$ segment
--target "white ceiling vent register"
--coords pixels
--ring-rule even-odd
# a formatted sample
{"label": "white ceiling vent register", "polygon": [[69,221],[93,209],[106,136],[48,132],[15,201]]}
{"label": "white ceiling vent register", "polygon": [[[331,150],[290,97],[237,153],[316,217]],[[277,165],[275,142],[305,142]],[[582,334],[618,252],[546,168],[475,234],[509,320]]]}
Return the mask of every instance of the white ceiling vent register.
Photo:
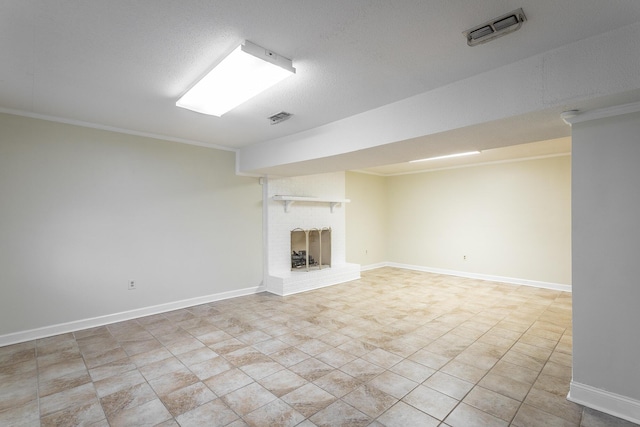
{"label": "white ceiling vent register", "polygon": [[280,112],[269,117],[268,118],[270,122],[271,126],[282,122],[291,118],[293,114],[283,111]]}
{"label": "white ceiling vent register", "polygon": [[519,29],[526,20],[526,17],[521,7],[518,9],[488,21],[463,32],[469,46],[475,46],[492,40],[515,31]]}

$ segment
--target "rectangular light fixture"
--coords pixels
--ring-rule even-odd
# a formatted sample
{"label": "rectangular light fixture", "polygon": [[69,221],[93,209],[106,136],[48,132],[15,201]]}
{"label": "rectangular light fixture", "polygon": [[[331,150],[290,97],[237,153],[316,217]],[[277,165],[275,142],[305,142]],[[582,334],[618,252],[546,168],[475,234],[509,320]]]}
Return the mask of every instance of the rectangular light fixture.
{"label": "rectangular light fixture", "polygon": [[292,61],[246,40],[226,57],[181,97],[175,104],[180,107],[208,115],[220,116],[264,91],[289,76],[295,73],[295,69],[292,65]]}
{"label": "rectangular light fixture", "polygon": [[472,151],[468,152],[465,152],[446,155],[434,157],[427,158],[423,159],[415,160],[410,161],[409,163],[414,163],[426,161],[443,159],[459,157],[467,156],[471,155],[478,154],[481,152],[479,151]]}

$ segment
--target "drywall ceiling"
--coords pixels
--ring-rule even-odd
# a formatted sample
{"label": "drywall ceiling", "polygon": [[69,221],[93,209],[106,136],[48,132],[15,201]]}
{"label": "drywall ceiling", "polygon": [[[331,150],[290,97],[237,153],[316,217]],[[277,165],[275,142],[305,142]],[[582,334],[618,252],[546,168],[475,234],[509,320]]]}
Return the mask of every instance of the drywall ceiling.
{"label": "drywall ceiling", "polygon": [[[192,1],[142,0],[87,1],[83,0],[5,0],[0,3],[0,111],[116,129],[216,147],[235,149],[303,132],[449,84],[591,36],[597,35],[640,21],[640,3],[636,0],[605,2],[598,0],[490,0],[472,1],[410,0],[393,1],[357,0]],[[218,119],[175,107],[175,101],[193,82],[245,39],[292,58],[297,74]],[[490,43],[472,48],[467,46],[461,31],[522,6],[528,19],[521,30]],[[294,114],[292,119],[272,127],[266,117],[283,110]],[[318,171],[341,167],[352,169],[344,159],[326,160]]]}

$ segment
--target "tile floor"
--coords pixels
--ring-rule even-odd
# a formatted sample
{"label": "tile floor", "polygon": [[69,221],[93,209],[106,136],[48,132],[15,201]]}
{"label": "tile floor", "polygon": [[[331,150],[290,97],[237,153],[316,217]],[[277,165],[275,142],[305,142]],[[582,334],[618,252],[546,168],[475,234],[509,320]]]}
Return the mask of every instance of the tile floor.
{"label": "tile floor", "polygon": [[462,427],[485,426],[559,426],[606,427],[634,425],[566,401],[571,374],[571,295],[562,292],[389,268],[364,272],[361,280],[283,298],[265,293],[209,304],[0,348],[0,426],[153,426],[441,426]]}

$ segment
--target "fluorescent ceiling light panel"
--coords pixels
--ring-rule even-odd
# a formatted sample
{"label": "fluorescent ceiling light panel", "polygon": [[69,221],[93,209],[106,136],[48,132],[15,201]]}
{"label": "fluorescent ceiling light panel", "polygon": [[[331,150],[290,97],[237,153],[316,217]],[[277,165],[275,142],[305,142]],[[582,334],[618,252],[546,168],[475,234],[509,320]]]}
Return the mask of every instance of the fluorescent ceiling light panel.
{"label": "fluorescent ceiling light panel", "polygon": [[472,155],[481,153],[479,152],[481,151],[469,151],[471,152],[466,152],[453,154],[434,157],[410,161],[409,163],[414,163],[426,161],[443,159],[459,157]]}
{"label": "fluorescent ceiling light panel", "polygon": [[201,113],[220,117],[225,113],[252,98],[289,76],[295,73],[291,60],[278,55],[273,52],[245,40],[244,44],[240,45],[199,81],[176,102],[177,106]]}

